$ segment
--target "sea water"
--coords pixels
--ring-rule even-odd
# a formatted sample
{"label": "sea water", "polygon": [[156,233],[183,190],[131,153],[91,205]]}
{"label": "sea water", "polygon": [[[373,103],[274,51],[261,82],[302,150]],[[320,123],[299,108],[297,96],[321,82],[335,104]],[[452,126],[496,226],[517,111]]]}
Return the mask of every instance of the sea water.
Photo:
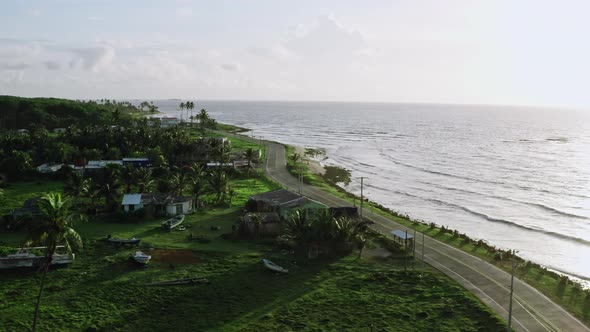
{"label": "sea water", "polygon": [[[251,135],[290,144],[327,149],[327,158],[323,163],[343,166],[352,171],[353,181],[346,189],[356,194],[360,192],[359,176],[365,177],[364,195],[371,200],[415,218],[449,227],[501,248],[519,250],[519,255],[558,271],[590,281],[590,110],[553,109],[494,106],[367,103],[217,101],[195,102],[197,110],[204,108],[218,121],[252,129]],[[179,115],[178,100],[163,100],[156,103],[166,114]]]}

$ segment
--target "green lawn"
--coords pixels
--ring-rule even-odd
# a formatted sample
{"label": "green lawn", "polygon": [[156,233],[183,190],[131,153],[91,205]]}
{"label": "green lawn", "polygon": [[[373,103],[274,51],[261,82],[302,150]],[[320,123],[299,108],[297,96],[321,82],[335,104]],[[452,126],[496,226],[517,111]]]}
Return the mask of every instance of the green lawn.
{"label": "green lawn", "polygon": [[[262,178],[234,180],[233,187],[236,192],[231,207],[210,209],[189,215],[185,219],[188,230],[166,232],[159,228],[161,219],[123,222],[101,216],[75,226],[86,243],[73,265],[50,271],[41,309],[41,331],[155,331],[166,330],[189,331],[282,331],[300,330],[313,331],[368,331],[372,324],[376,330],[401,330],[406,329],[452,331],[500,331],[503,322],[468,292],[435,270],[403,272],[403,267],[396,260],[373,262],[357,259],[357,255],[331,260],[310,260],[271,245],[248,240],[225,239],[221,235],[230,231],[249,195],[277,188],[277,184]],[[38,282],[34,271],[3,271],[0,275],[0,324],[6,331],[27,331],[30,327]],[[143,239],[139,247],[151,253],[150,248],[190,250],[191,263],[154,258],[147,267],[141,267],[128,259],[134,248],[115,248],[100,240],[108,234],[118,237],[137,237]],[[204,275],[211,284],[176,286],[145,286],[151,282],[181,278]],[[264,269],[259,262],[264,256],[291,270],[288,275],[277,275]],[[16,247],[22,240],[22,233],[0,234],[0,240]],[[190,234],[207,239],[207,243],[189,239]],[[213,230],[210,226],[219,226],[220,230]]]}
{"label": "green lawn", "polygon": [[[296,330],[319,331],[351,331],[368,330],[371,324],[378,330],[404,331],[413,327],[419,331],[500,331],[504,323],[465,290],[436,271],[401,271],[398,266],[385,263],[374,263],[356,260],[356,255],[331,261],[308,261],[298,256],[287,254],[272,247],[243,241],[235,242],[235,250],[223,251],[179,239],[178,246],[192,248],[199,262],[191,264],[175,264],[153,261],[146,267],[138,266],[126,258],[133,249],[115,249],[101,242],[92,243],[79,254],[76,262],[72,266],[50,272],[45,296],[42,303],[41,331],[159,331],[166,330],[189,331],[287,331]],[[33,272],[13,271],[0,275],[0,325],[11,331],[26,331],[30,324],[37,284]],[[182,278],[190,276],[206,276],[211,284],[153,287],[145,285],[150,282]],[[262,257],[267,257],[290,269],[289,275],[277,275],[264,269],[259,262]],[[164,239],[165,233],[156,244],[172,242],[174,233],[168,233],[171,239]]]}
{"label": "green lawn", "polygon": [[60,192],[63,191],[63,182],[58,181],[46,180],[39,179],[41,180],[29,181],[9,182],[5,184],[3,197],[0,198],[0,216],[9,213],[14,209],[22,207],[23,202],[27,199],[37,197],[49,192],[54,191]]}
{"label": "green lawn", "polygon": [[[186,216],[184,224],[189,229],[166,232],[159,228],[163,219],[128,220],[118,215],[98,215],[74,226],[86,243],[71,266],[50,271],[41,308],[40,331],[293,331],[360,331],[407,330],[430,331],[499,331],[504,323],[472,295],[436,270],[430,269],[404,272],[403,264],[395,259],[372,261],[358,259],[356,253],[341,258],[312,260],[273,245],[271,241],[235,240],[222,235],[231,232],[249,196],[281,187],[261,174],[258,169],[254,178],[241,177],[232,180],[233,198],[230,206],[206,209]],[[34,271],[19,270],[0,272],[0,331],[26,331],[30,329],[39,277]],[[63,184],[55,181],[13,182],[6,190],[7,202],[1,207],[7,211],[20,206],[24,200],[51,191],[63,191]],[[155,256],[145,268],[128,259],[136,248],[115,248],[102,240],[108,233],[117,238],[141,238],[140,248]],[[202,275],[210,280],[210,284],[174,286],[147,286],[147,283]],[[18,247],[24,239],[24,233],[0,233],[0,239],[4,244],[1,252],[6,252],[6,246]],[[277,275],[264,269],[259,261],[266,257],[291,270],[288,275]],[[233,148],[241,150],[259,145],[246,140],[231,138]],[[183,253],[190,261],[181,261],[157,255],[162,250],[171,253]]]}

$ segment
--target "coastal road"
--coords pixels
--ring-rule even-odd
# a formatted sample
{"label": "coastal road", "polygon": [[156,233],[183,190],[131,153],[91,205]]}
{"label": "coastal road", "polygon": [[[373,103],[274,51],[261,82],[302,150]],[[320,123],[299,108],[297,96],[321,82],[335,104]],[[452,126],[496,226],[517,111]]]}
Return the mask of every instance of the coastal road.
{"label": "coastal road", "polygon": [[[424,243],[424,261],[455,280],[478,297],[504,319],[508,320],[510,274],[482,260],[460,250],[426,236],[423,244],[421,233],[416,238],[416,257],[422,257],[422,248]],[[513,305],[512,328],[518,331],[539,331],[590,332],[590,329],[558,305],[529,285],[515,278]],[[287,172],[285,149],[283,145],[266,141],[266,172],[272,179],[293,191],[297,191],[298,185],[297,179]],[[303,184],[302,194],[306,196],[329,206],[350,206],[351,203],[315,187]],[[363,210],[363,216],[375,222],[374,229],[390,236],[389,232],[396,229],[407,230],[410,235],[413,231],[385,217]]]}

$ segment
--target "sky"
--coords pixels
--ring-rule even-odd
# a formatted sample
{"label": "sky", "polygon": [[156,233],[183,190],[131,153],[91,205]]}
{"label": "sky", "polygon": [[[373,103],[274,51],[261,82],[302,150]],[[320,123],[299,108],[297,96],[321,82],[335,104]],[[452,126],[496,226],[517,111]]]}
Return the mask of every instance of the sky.
{"label": "sky", "polygon": [[468,0],[348,1],[224,0],[208,1],[120,0],[2,0],[0,4],[0,94],[73,98],[159,99],[305,100],[449,103],[560,106],[590,108],[590,1],[499,0],[488,1]]}

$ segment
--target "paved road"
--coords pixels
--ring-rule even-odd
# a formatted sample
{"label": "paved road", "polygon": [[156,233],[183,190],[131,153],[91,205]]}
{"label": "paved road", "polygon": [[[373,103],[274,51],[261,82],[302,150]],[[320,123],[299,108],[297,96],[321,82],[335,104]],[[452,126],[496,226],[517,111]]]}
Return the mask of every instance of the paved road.
{"label": "paved road", "polygon": [[[502,270],[482,260],[453,247],[447,245],[429,237],[424,237],[424,250],[425,262],[438,269],[458,282],[472,292],[497,313],[507,320],[508,316],[510,275]],[[545,296],[522,281],[515,279],[512,327],[518,331],[562,331],[567,332],[590,331],[588,327]],[[267,155],[266,172],[273,179],[293,191],[297,190],[297,179],[288,173],[286,169],[286,159],[284,146],[273,142],[265,142]],[[349,206],[351,203],[311,186],[304,184],[302,194],[330,206]],[[376,223],[372,226],[377,230],[389,234],[390,230],[398,229],[405,230],[406,228],[389,219],[365,210],[363,215]],[[417,235],[416,256],[421,258],[422,252],[422,235]],[[414,230],[408,230],[408,234],[413,234]]]}

